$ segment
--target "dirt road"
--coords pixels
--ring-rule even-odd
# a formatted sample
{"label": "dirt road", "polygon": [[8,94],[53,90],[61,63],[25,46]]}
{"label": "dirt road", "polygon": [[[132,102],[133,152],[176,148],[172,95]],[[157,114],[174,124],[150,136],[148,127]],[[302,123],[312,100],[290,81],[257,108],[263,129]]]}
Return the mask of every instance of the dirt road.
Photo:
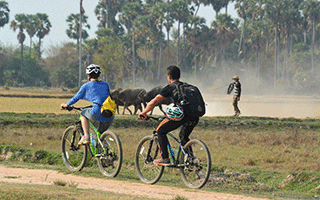
{"label": "dirt road", "polygon": [[28,184],[53,185],[56,180],[78,184],[77,188],[86,189],[92,189],[112,192],[150,198],[165,199],[172,199],[179,195],[189,199],[214,200],[226,199],[231,200],[258,200],[258,198],[247,197],[245,196],[211,192],[200,190],[178,188],[155,185],[148,185],[141,183],[136,183],[107,179],[87,177],[83,177],[67,174],[69,175],[63,174],[53,170],[39,169],[11,168],[0,165],[0,182],[4,182]]}

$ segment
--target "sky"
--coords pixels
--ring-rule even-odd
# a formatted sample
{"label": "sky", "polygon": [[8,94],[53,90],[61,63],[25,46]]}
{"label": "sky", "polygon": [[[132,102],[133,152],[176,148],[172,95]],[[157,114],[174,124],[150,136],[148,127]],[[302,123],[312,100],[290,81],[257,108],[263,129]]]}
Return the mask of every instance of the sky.
{"label": "sky", "polygon": [[[49,34],[41,41],[45,49],[51,46],[55,46],[65,42],[76,42],[67,36],[66,31],[68,27],[66,20],[68,16],[72,13],[79,13],[80,5],[80,0],[6,0],[8,3],[10,11],[9,16],[9,23],[4,26],[0,28],[0,44],[6,46],[20,46],[17,39],[18,29],[15,33],[10,27],[10,23],[14,18],[15,14],[28,14],[45,13],[49,16],[49,20],[52,26]],[[89,16],[88,17],[88,23],[92,28],[88,31],[89,35],[89,39],[94,38],[97,30],[98,21],[94,13],[94,10],[99,1],[100,0],[83,0],[83,6],[85,10],[85,15]],[[204,17],[207,21],[207,25],[209,26],[215,17],[215,13],[212,7],[206,6],[207,7],[202,6],[198,12],[198,16]],[[233,8],[235,4],[231,4],[228,8],[228,12],[234,19],[238,16]],[[30,40],[26,32],[25,31],[26,37],[24,44],[29,46]],[[32,41],[38,41],[35,36]],[[225,12],[223,7],[222,12],[223,14]]]}

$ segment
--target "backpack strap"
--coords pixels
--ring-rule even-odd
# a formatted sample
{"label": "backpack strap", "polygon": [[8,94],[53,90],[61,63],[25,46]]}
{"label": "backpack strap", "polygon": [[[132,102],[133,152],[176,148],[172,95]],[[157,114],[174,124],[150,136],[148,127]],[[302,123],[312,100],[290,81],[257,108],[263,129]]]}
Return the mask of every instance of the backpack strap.
{"label": "backpack strap", "polygon": [[[183,95],[184,93],[183,94],[184,90],[183,92],[181,88],[182,85],[186,85],[186,83],[184,82],[173,82],[173,85],[174,83],[176,87],[178,92],[178,97],[179,95],[178,100],[183,101],[181,100],[185,100],[185,95]],[[182,103],[178,102],[179,105],[181,106],[180,104]]]}

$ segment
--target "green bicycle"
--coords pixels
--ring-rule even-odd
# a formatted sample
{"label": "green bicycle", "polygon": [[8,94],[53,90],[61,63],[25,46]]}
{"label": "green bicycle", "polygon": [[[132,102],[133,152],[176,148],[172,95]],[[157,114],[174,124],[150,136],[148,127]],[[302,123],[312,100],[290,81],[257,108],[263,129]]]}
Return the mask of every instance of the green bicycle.
{"label": "green bicycle", "polygon": [[[178,143],[178,148],[176,149],[169,144],[168,143],[168,148],[171,164],[169,167],[175,168],[179,168],[183,182],[190,188],[199,188],[203,187],[206,183],[210,175],[211,167],[211,158],[210,153],[205,143],[200,140],[196,139],[192,139],[183,146],[181,145],[181,141],[170,132],[168,134],[172,139]],[[136,170],[140,179],[145,183],[150,184],[155,184],[161,177],[164,171],[164,166],[155,165],[153,161],[160,157],[160,151],[158,139],[157,137],[156,126],[153,126],[153,131],[152,135],[145,136],[139,143],[137,148],[135,158],[135,162]],[[164,119],[163,117],[157,118],[150,116],[146,119],[152,119],[160,122]]]}
{"label": "green bicycle", "polygon": [[[90,121],[90,138],[95,138],[95,140],[91,141],[89,145],[78,145],[78,141],[80,140],[83,135],[83,132],[81,124],[81,120],[77,120],[74,124],[70,126],[64,131],[62,139],[62,157],[65,164],[67,168],[71,171],[81,171],[85,165],[87,159],[88,151],[90,151],[92,157],[96,159],[100,170],[102,174],[108,177],[113,177],[117,176],[121,168],[123,156],[121,142],[117,134],[109,130],[108,130],[101,134],[94,125]],[[83,107],[77,107],[71,106],[66,110],[70,111],[74,109],[80,111],[91,106]]]}

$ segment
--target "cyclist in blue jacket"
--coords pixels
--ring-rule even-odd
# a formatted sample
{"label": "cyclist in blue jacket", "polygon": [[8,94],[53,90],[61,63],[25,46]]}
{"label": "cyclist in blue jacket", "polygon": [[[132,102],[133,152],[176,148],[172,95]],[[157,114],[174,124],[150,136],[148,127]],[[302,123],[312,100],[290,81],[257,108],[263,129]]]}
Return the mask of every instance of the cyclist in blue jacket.
{"label": "cyclist in blue jacket", "polygon": [[87,66],[86,71],[87,76],[90,81],[81,86],[81,87],[74,97],[73,97],[66,103],[62,103],[60,107],[65,108],[74,104],[81,99],[86,100],[93,103],[91,108],[84,109],[81,113],[81,122],[84,133],[84,135],[78,143],[80,145],[86,145],[90,143],[89,134],[89,119],[93,123],[99,123],[98,132],[102,133],[109,128],[114,118],[115,117],[107,118],[101,115],[101,106],[106,99],[109,95],[110,88],[108,84],[104,81],[97,80],[101,74],[101,70],[99,66],[95,64],[90,64],[92,65]]}

